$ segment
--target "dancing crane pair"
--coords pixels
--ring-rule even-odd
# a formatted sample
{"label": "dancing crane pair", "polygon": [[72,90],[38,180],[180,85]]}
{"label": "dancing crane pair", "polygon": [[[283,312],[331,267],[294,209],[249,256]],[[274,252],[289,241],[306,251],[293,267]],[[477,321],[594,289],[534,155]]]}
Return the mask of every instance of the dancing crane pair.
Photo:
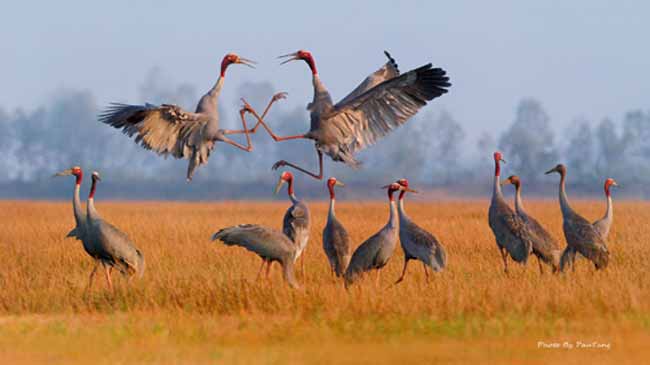
{"label": "dancing crane pair", "polygon": [[[489,225],[493,232],[502,257],[505,272],[508,273],[508,255],[517,263],[525,265],[530,254],[535,255],[538,260],[540,272],[544,273],[542,263],[548,264],[554,272],[563,271],[570,265],[575,270],[574,261],[578,253],[592,262],[597,270],[605,269],[609,262],[609,252],[606,242],[613,219],[613,211],[610,187],[617,186],[616,180],[610,178],[606,179],[604,186],[607,202],[606,214],[603,218],[595,222],[591,223],[572,209],[569,203],[566,192],[566,182],[567,168],[560,163],[545,174],[560,173],[559,200],[563,221],[563,230],[567,246],[562,253],[557,242],[541,224],[525,211],[521,197],[521,182],[518,176],[514,175],[509,177],[504,181],[500,181],[501,162],[505,163],[500,152],[494,152],[495,171],[492,198],[489,210]],[[515,197],[515,210],[511,209],[503,197],[501,185],[513,184],[516,190]]]}

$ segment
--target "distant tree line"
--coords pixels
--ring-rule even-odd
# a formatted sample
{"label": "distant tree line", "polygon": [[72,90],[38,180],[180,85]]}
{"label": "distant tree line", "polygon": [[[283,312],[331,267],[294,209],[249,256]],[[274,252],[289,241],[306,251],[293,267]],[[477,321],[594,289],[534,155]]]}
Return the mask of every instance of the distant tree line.
{"label": "distant tree line", "polygon": [[[509,127],[499,135],[484,132],[479,135],[475,146],[468,146],[466,132],[449,111],[431,107],[371,148],[358,154],[364,166],[358,171],[326,159],[326,172],[361,189],[370,189],[381,182],[405,176],[423,188],[440,188],[459,195],[479,195],[489,191],[493,150],[502,149],[507,161],[506,172],[519,174],[526,185],[527,192],[546,192],[555,186],[556,181],[542,174],[560,161],[568,165],[570,186],[578,194],[598,194],[605,177],[615,177],[628,196],[650,197],[650,112],[639,110],[628,111],[618,123],[607,117],[598,122],[577,118],[558,134],[553,130],[550,118],[539,100],[527,98],[517,104],[512,121],[503,121]],[[218,144],[207,165],[198,170],[192,185],[184,183],[186,161],[163,159],[139,147],[115,130],[99,124],[96,120],[99,107],[90,91],[59,90],[50,102],[33,110],[0,110],[0,181],[0,197],[59,197],[66,183],[49,179],[53,172],[78,163],[87,169],[98,169],[114,183],[106,188],[112,197],[139,198],[184,198],[267,197],[276,174],[269,169],[277,159],[286,159],[313,170],[318,166],[313,143],[306,141],[275,143],[260,129],[254,139],[254,152],[247,154],[223,144]],[[153,69],[139,88],[140,101],[175,103],[191,110],[199,96],[194,87],[186,84],[175,86],[157,69]],[[278,105],[266,119],[280,135],[304,132],[308,125],[308,114],[303,108]],[[254,107],[261,109],[276,90],[270,82],[242,83],[236,94],[246,97]],[[240,124],[238,114],[239,102],[221,99],[220,105],[224,128],[238,128]],[[322,184],[303,178],[305,195],[321,196]]]}

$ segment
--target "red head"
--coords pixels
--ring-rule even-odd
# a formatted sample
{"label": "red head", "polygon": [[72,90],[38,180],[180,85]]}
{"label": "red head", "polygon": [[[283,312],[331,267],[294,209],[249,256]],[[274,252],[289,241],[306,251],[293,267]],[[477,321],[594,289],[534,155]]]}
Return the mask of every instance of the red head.
{"label": "red head", "polygon": [[608,197],[611,195],[610,190],[610,186],[618,186],[617,182],[613,179],[611,178],[607,178],[604,184],[604,190],[607,197]]}
{"label": "red head", "polygon": [[502,158],[502,154],[498,151],[495,151],[493,157],[494,155],[495,167],[495,176],[500,176],[500,162],[501,162],[505,163],[506,161]]}
{"label": "red head", "polygon": [[298,60],[302,60],[306,62],[314,75],[317,75],[317,71],[314,59],[310,52],[304,50],[300,50],[296,52],[284,55],[277,57],[279,58],[292,57],[280,63],[282,64],[289,63],[287,62]]}
{"label": "red head", "polygon": [[275,188],[274,194],[278,193],[282,187],[284,183],[288,183],[288,192],[289,196],[294,194],[293,187],[293,180],[294,178],[291,172],[286,171],[281,174],[277,184]]}
{"label": "red head", "polygon": [[335,199],[334,185],[335,186],[337,185],[342,187],[345,186],[342,182],[338,181],[335,177],[330,177],[327,181],[327,185],[330,195],[330,199]]}
{"label": "red head", "polygon": [[406,191],[414,193],[418,192],[407,187],[403,186],[396,182],[382,187],[382,189],[387,189],[388,197],[390,201],[393,201],[393,193],[397,191]]}
{"label": "red head", "polygon": [[83,172],[80,166],[75,166],[74,167],[64,170],[55,174],[54,176],[75,176],[76,178],[76,185],[80,185],[82,181],[83,176]]}
{"label": "red head", "polygon": [[224,78],[227,67],[231,64],[243,64],[249,67],[254,68],[255,61],[254,63],[254,61],[243,58],[233,53],[228,53],[223,59],[221,65],[221,72],[220,74],[222,78],[223,76]]}
{"label": "red head", "polygon": [[[409,183],[407,179],[403,178],[398,180],[397,180],[396,184],[397,183],[402,186],[402,187],[407,188],[409,187]],[[399,198],[401,201],[406,193],[406,190],[402,190],[400,193]]]}
{"label": "red head", "polygon": [[88,199],[94,199],[94,197],[96,189],[96,183],[99,181],[101,181],[101,179],[98,172],[97,171],[93,171],[92,176],[92,182],[90,191]]}

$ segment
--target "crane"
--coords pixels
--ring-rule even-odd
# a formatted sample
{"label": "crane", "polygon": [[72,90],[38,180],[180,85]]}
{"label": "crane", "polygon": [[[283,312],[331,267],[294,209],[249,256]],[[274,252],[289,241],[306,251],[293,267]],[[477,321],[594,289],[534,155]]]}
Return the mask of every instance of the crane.
{"label": "crane", "polygon": [[567,246],[562,255],[560,262],[560,270],[564,271],[567,264],[571,263],[576,252],[593,262],[597,270],[604,269],[608,266],[609,258],[609,252],[605,240],[591,223],[574,211],[570,206],[566,192],[565,185],[567,170],[563,164],[559,164],[545,173],[547,174],[558,173],[561,177],[559,187],[559,201],[563,218],[563,231],[567,242]]}
{"label": "crane", "polygon": [[525,227],[525,221],[509,207],[502,194],[500,180],[500,162],[505,162],[502,157],[501,153],[497,151],[493,154],[495,165],[495,173],[493,185],[493,191],[491,203],[489,209],[488,219],[489,225],[495,237],[496,242],[501,254],[504,265],[504,273],[508,273],[507,259],[508,255],[516,262],[525,265],[532,248],[532,239],[529,233]]}
{"label": "crane", "polygon": [[[399,238],[401,246],[404,252],[404,265],[401,276],[394,284],[397,284],[403,281],[407,270],[407,266],[410,260],[418,260],[422,262],[427,281],[429,277],[427,267],[436,272],[440,272],[445,268],[447,261],[446,253],[442,245],[435,236],[420,227],[409,218],[404,208],[404,197],[407,191],[403,189],[400,193],[398,202],[399,228]],[[407,179],[401,179],[396,182],[406,188],[410,187]]]}
{"label": "crane", "polygon": [[[610,188],[614,186],[618,186],[617,182],[611,178],[607,178],[604,184],[604,188],[607,204],[605,215],[600,219],[594,222],[593,225],[604,240],[607,240],[611,226],[613,222],[613,206]],[[581,255],[577,255],[576,251],[570,251],[567,256],[568,263],[572,268],[575,272],[575,259],[577,258],[584,257]]]}
{"label": "crane", "polygon": [[271,228],[250,224],[243,224],[221,229],[212,236],[212,241],[219,240],[229,246],[237,245],[244,248],[259,255],[263,261],[271,263],[275,261],[280,263],[283,269],[283,276],[285,280],[291,287],[295,288],[299,287],[294,277],[294,265],[296,249],[292,241],[283,233]]}
{"label": "crane", "polygon": [[[186,111],[177,105],[169,104],[155,105],[147,103],[143,105],[134,105],[118,103],[112,103],[99,115],[98,120],[117,129],[121,129],[123,133],[131,137],[135,136],[135,142],[146,148],[166,157],[170,155],[178,159],[189,159],[186,180],[191,181],[195,169],[199,166],[207,163],[210,154],[214,147],[216,142],[224,142],[242,150],[249,152],[253,150],[244,114],[251,111],[250,105],[245,106],[240,111],[243,129],[239,130],[220,129],[217,100],[223,86],[227,67],[232,64],[242,64],[254,68],[254,62],[232,53],[225,55],[222,61],[220,75],[213,87],[200,99],[194,113]],[[237,134],[245,134],[247,145],[241,145],[227,136]],[[285,97],[286,93],[279,93],[274,96],[264,112],[266,113],[274,102]]]}
{"label": "crane", "polygon": [[284,160],[277,161],[273,166],[274,170],[284,166],[288,166],[320,180],[323,176],[323,154],[330,156],[332,160],[342,162],[353,168],[359,167],[361,163],[354,158],[355,153],[373,144],[379,139],[406,122],[431,100],[446,93],[451,85],[445,71],[427,64],[401,75],[394,59],[386,52],[388,62],[369,76],[347,96],[338,103],[333,105],[331,96],[321,81],[317,71],[314,59],[310,52],[303,50],[279,57],[289,57],[282,64],[296,60],[304,60],[311,69],[314,92],[313,101],[306,106],[310,113],[311,125],[308,133],[282,137],[275,135],[261,117],[243,100],[244,104],[257,119],[257,126],[261,124],[276,142],[297,139],[309,139],[314,141],[318,158],[319,172],[314,173]]}
{"label": "crane", "polygon": [[323,249],[328,259],[332,271],[337,277],[341,277],[345,272],[351,259],[350,244],[350,239],[346,229],[339,221],[336,217],[335,212],[335,186],[345,186],[342,182],[331,176],[327,181],[327,185],[330,196],[330,202],[326,226],[324,227],[322,235],[323,243]]}
{"label": "crane", "polygon": [[[287,210],[283,218],[283,232],[294,244],[296,248],[295,260],[300,258],[308,243],[311,225],[309,208],[304,202],[296,197],[294,190],[294,177],[290,172],[286,171],[281,174],[273,193],[278,194],[284,184],[287,183],[287,190],[289,198],[292,204]],[[301,258],[301,269],[303,276],[305,275],[304,262],[304,257]],[[267,265],[272,264],[268,261]]]}
{"label": "crane", "polygon": [[415,192],[415,191],[396,183],[382,187],[382,189],[387,189],[387,193],[389,202],[389,211],[390,213],[388,223],[376,233],[365,241],[354,251],[348,267],[344,275],[345,285],[347,287],[352,284],[363,274],[372,270],[377,270],[376,284],[379,284],[380,273],[380,269],[384,267],[392,256],[397,244],[399,229],[399,218],[393,194],[397,191],[405,191]]}
{"label": "crane", "polygon": [[113,268],[115,268],[130,279],[136,274],[140,279],[144,275],[145,265],[144,256],[127,235],[116,227],[102,219],[95,207],[94,202],[94,197],[96,190],[97,182],[102,180],[96,170],[92,174],[92,183],[87,203],[87,228],[85,234],[95,248],[96,262],[90,277],[91,283],[100,263],[104,268],[106,280],[111,292],[113,288],[111,277]]}
{"label": "crane", "polygon": [[521,197],[521,179],[516,175],[511,175],[500,184],[505,185],[512,184],[515,188],[515,211],[524,221],[532,239],[532,253],[537,257],[540,273],[544,273],[542,262],[552,267],[553,273],[558,272],[561,253],[558,243],[542,225],[534,218],[525,211]]}

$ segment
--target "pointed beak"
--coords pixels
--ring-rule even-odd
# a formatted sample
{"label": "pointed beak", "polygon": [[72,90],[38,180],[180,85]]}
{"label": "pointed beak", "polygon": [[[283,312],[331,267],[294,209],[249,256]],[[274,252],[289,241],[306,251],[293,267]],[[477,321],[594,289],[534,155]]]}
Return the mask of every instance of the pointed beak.
{"label": "pointed beak", "polygon": [[556,168],[553,168],[545,172],[545,174],[550,174],[557,171]]}
{"label": "pointed beak", "polygon": [[241,57],[240,57],[238,62],[237,63],[245,65],[251,68],[255,68],[255,64],[257,64],[257,62]]}
{"label": "pointed beak", "polygon": [[337,180],[335,183],[335,185],[343,187],[346,185],[342,182]]}
{"label": "pointed beak", "polygon": [[286,182],[281,178],[280,178],[275,187],[274,191],[274,195],[277,195],[281,189],[283,185]]}
{"label": "pointed beak", "polygon": [[504,180],[500,182],[500,185],[503,186],[510,184],[511,184],[510,180]]}
{"label": "pointed beak", "polygon": [[386,186],[383,186],[379,189],[387,189],[391,186],[389,185],[384,185]]}
{"label": "pointed beak", "polygon": [[503,163],[505,163],[507,162],[503,159],[501,159],[499,160]]}
{"label": "pointed beak", "polygon": [[417,195],[418,191],[417,190],[411,189],[407,187],[401,186],[400,184],[400,190],[412,193],[416,193]]}
{"label": "pointed beak", "polygon": [[282,55],[276,58],[280,59],[284,58],[291,57],[281,62],[281,65],[285,64],[292,61],[299,60],[298,54],[296,51],[295,53],[285,54],[287,55]]}
{"label": "pointed beak", "polygon": [[618,183],[615,181],[613,181],[611,185],[612,186],[614,186],[619,187]]}
{"label": "pointed beak", "polygon": [[61,171],[53,175],[52,177],[64,176],[68,176],[72,175],[72,169],[68,169]]}
{"label": "pointed beak", "polygon": [[102,181],[101,177],[97,175],[95,175],[95,179],[98,181]]}

